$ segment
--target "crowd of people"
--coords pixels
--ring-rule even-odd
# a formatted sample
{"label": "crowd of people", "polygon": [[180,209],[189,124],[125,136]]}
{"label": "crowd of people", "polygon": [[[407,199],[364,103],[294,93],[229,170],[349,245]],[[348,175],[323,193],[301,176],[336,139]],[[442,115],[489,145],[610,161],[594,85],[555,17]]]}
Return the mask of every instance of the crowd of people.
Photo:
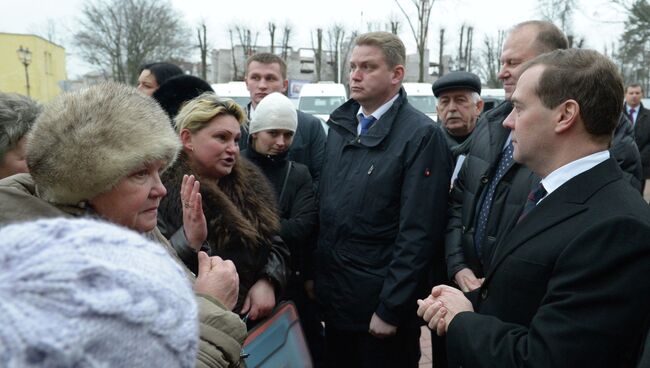
{"label": "crowd of people", "polygon": [[650,174],[650,112],[641,105],[642,87],[634,82],[625,86],[615,64],[595,50],[569,49],[565,35],[550,22],[526,21],[511,28],[502,47],[500,78],[503,82],[506,101],[484,112],[479,77],[460,70],[439,77],[431,87],[438,100],[436,122],[410,105],[404,89],[406,54],[403,42],[394,34],[376,31],[357,36],[350,57],[350,99],[330,114],[327,135],[317,118],[297,110],[287,96],[287,65],[277,54],[259,53],[247,59],[245,80],[252,101],[245,107],[215,94],[209,84],[166,62],[151,63],[141,67],[137,88],[108,81],[63,95],[43,105],[21,95],[0,93],[0,289],[0,366],[162,366],[238,367],[247,364],[242,347],[248,331],[271,314],[280,301],[295,302],[313,362],[293,362],[293,366],[342,367],[419,367],[421,325],[431,328],[432,367],[649,367],[650,287],[650,209],[642,197]]}

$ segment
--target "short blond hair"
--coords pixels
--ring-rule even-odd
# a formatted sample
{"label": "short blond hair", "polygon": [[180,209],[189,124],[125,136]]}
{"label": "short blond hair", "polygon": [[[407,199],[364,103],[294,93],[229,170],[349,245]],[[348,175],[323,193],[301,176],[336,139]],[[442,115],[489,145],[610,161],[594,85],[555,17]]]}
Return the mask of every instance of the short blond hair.
{"label": "short blond hair", "polygon": [[405,65],[406,55],[405,46],[399,37],[389,32],[369,32],[358,36],[355,40],[355,46],[374,46],[380,49],[385,59],[386,64],[391,68],[392,68],[398,65]]}
{"label": "short blond hair", "polygon": [[246,116],[244,111],[238,104],[231,100],[227,99],[222,99],[212,92],[206,92],[186,103],[175,118],[175,127],[178,133],[183,129],[187,129],[193,134],[201,130],[211,121],[216,117],[222,115],[230,115],[236,118],[241,126],[246,120]]}

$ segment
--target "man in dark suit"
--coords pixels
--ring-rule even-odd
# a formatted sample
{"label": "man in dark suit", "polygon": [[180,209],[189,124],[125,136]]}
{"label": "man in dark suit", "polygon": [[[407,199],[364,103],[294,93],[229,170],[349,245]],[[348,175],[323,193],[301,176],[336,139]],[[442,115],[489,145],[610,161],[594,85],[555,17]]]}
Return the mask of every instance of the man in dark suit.
{"label": "man in dark suit", "polygon": [[625,101],[625,107],[624,112],[634,126],[635,140],[640,153],[643,169],[643,177],[646,181],[644,182],[644,199],[650,200],[650,189],[646,180],[650,179],[650,110],[646,109],[641,102],[644,92],[640,84],[634,83],[626,86]]}
{"label": "man in dark suit", "polygon": [[439,334],[446,334],[449,366],[486,367],[609,367],[633,366],[647,328],[650,300],[650,211],[639,194],[623,177],[622,172],[607,150],[623,106],[623,83],[616,66],[607,58],[592,50],[571,49],[555,51],[535,58],[524,66],[512,98],[514,109],[503,124],[512,130],[515,160],[525,165],[542,178],[541,183],[531,194],[518,222],[511,232],[498,240],[494,256],[480,288],[466,296],[459,290],[445,285],[435,286],[427,300],[420,300],[418,312]]}

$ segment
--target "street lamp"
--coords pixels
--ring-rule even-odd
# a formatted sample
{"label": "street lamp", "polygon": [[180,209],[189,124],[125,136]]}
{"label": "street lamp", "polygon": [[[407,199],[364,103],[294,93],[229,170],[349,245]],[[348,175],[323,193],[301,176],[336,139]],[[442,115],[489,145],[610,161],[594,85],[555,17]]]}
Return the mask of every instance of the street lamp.
{"label": "street lamp", "polygon": [[31,51],[27,48],[23,48],[22,44],[17,51],[18,57],[21,62],[24,66],[25,70],[26,86],[27,96],[30,96],[30,87],[28,69],[29,64],[30,66],[32,55]]}

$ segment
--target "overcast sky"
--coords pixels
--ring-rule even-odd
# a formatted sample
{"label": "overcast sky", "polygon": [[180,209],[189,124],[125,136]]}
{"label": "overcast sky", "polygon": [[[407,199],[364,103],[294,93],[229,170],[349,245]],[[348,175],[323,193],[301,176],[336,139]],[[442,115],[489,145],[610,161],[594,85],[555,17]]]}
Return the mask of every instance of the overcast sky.
{"label": "overcast sky", "polygon": [[[318,27],[326,29],[333,23],[341,23],[349,30],[354,29],[366,31],[368,22],[385,23],[393,16],[402,22],[400,35],[407,47],[407,53],[416,53],[415,46],[410,29],[394,0],[230,0],[173,0],[172,3],[189,26],[195,25],[204,19],[208,28],[208,40],[213,48],[230,48],[226,29],[234,24],[243,24],[259,31],[258,45],[268,45],[269,39],[266,27],[268,21],[275,21],[279,26],[288,21],[293,26],[292,47],[311,47],[310,33]],[[495,35],[499,29],[506,29],[521,21],[539,18],[538,0],[436,0],[431,16],[429,46],[437,56],[438,44],[438,30],[442,27],[446,28],[446,50],[452,53],[458,46],[458,35],[461,24],[474,26],[474,50],[481,48],[484,35]],[[48,21],[55,25],[56,38],[66,48],[68,55],[68,77],[73,78],[88,71],[92,68],[78,57],[71,40],[76,28],[82,5],[88,0],[0,0],[0,32],[46,34]],[[578,0],[579,8],[575,13],[573,27],[575,35],[587,37],[587,47],[601,51],[615,42],[622,31],[625,14],[606,0]],[[410,0],[399,1],[415,19],[415,10]]]}

